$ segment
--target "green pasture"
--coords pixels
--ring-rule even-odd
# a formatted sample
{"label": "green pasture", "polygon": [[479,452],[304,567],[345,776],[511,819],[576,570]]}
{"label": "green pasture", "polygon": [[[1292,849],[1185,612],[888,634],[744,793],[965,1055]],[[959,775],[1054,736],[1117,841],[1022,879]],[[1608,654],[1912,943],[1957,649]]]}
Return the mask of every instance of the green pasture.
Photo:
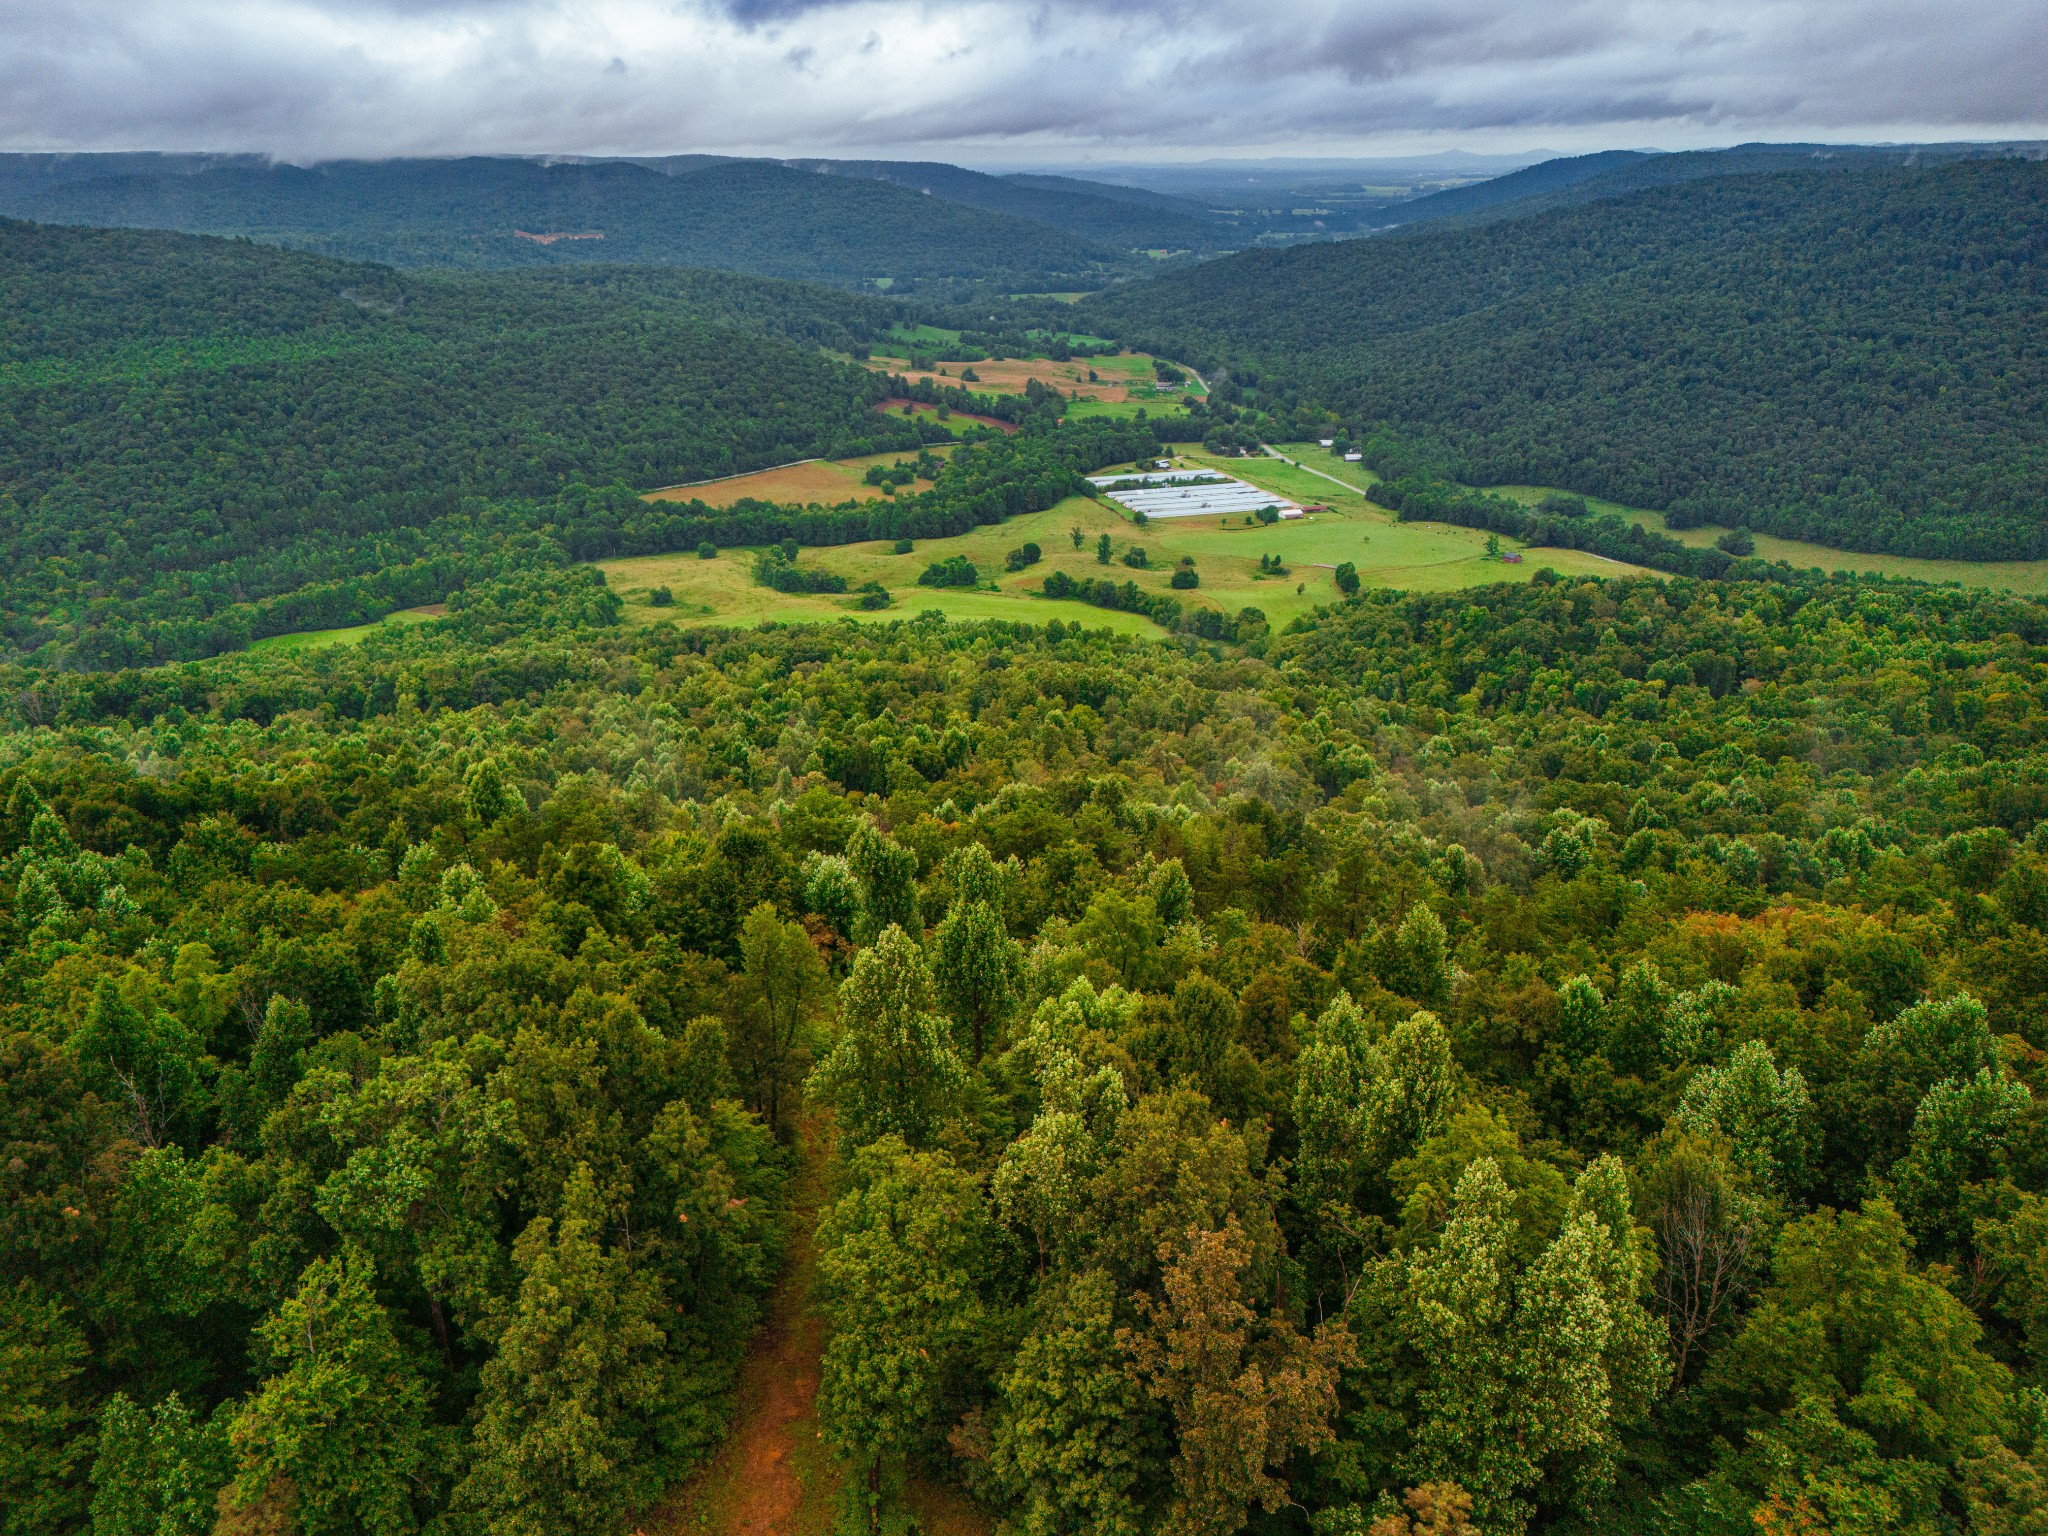
{"label": "green pasture", "polygon": [[[2031,595],[2048,594],[2048,561],[1987,562],[1929,559],[1850,551],[1758,533],[1754,535],[1756,555],[1768,560],[1785,562],[1796,569],[1885,575],[1937,583],[1946,582]],[[1613,514],[1694,547],[1710,546],[1725,530],[1714,526],[1671,530],[1661,513],[1588,496],[1581,497],[1595,515]],[[1361,488],[1378,482],[1378,476],[1360,464],[1347,464],[1313,443],[1278,445],[1278,451]],[[1486,489],[1531,507],[1551,495],[1581,495],[1554,487],[1506,485]],[[1527,560],[1565,568],[1555,557],[1562,551],[1531,550]]]}
{"label": "green pasture", "polygon": [[[714,621],[724,623],[892,618],[933,608],[959,619],[1002,618],[1042,624],[1055,617],[1126,633],[1157,634],[1158,628],[1139,616],[1041,596],[1042,582],[1053,569],[1079,578],[1107,578],[1163,593],[1180,558],[1193,559],[1201,586],[1174,594],[1184,603],[1233,613],[1246,606],[1260,608],[1275,625],[1340,598],[1334,568],[1349,561],[1366,587],[1439,591],[1529,578],[1541,564],[1565,574],[1612,575],[1637,569],[1574,551],[1542,551],[1518,566],[1484,558],[1484,533],[1434,524],[1401,524],[1362,497],[1274,459],[1228,459],[1184,453],[1176,463],[1230,473],[1291,499],[1322,502],[1330,511],[1274,525],[1220,518],[1154,520],[1141,528],[1106,498],[1074,497],[1051,509],[948,539],[921,541],[904,556],[883,540],[801,551],[800,563],[845,576],[851,588],[879,580],[896,600],[890,610],[860,611],[855,595],[786,595],[753,583],[754,550],[726,550],[708,562],[689,552],[605,561],[601,567],[626,604],[628,623]],[[915,584],[927,566],[956,553],[975,563],[983,579],[976,589],[930,589]],[[1040,545],[1042,561],[1019,572],[1004,570],[1005,555],[1028,541]],[[1096,559],[1096,540],[1106,531],[1113,540],[1113,559],[1106,567]],[[1275,556],[1288,568],[1285,577],[1261,572],[1261,556]],[[1121,557],[1135,546],[1146,552],[1146,567],[1127,567]],[[650,596],[656,587],[668,587],[673,605],[655,608]]]}
{"label": "green pasture", "polygon": [[959,331],[935,327],[925,323],[909,324],[900,322],[890,327],[887,339],[907,345],[928,348],[956,347],[960,342]]}
{"label": "green pasture", "polygon": [[442,605],[431,605],[427,607],[396,611],[377,621],[360,625],[282,634],[253,641],[248,648],[251,652],[289,652],[315,650],[356,643],[382,628],[402,628],[427,622],[442,615]]}

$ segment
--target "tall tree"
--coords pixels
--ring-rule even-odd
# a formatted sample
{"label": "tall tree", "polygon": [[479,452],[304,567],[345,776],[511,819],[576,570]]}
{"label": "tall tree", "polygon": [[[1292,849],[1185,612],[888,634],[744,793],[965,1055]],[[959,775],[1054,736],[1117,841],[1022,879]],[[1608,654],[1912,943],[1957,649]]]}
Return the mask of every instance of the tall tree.
{"label": "tall tree", "polygon": [[819,1226],[819,1296],[833,1325],[821,1372],[819,1406],[827,1437],[842,1454],[862,1467],[867,1477],[872,1525],[878,1517],[883,1473],[903,1460],[929,1430],[942,1383],[984,1323],[982,1290],[991,1261],[992,1230],[978,1182],[941,1153],[914,1151],[893,1133],[859,1149],[848,1166],[853,1188],[837,1202]]}
{"label": "tall tree", "polygon": [[839,996],[839,1039],[811,1077],[811,1090],[834,1104],[841,1114],[841,1130],[856,1145],[894,1133],[920,1146],[956,1103],[966,1072],[953,1046],[946,1020],[935,1011],[935,987],[921,950],[900,927],[890,926],[858,959]]}
{"label": "tall tree", "polygon": [[781,920],[771,902],[757,905],[741,923],[739,941],[743,970],[735,985],[733,1045],[747,1101],[777,1134],[784,1133],[788,1091],[808,1068],[811,1036],[817,1011],[828,994],[827,970],[801,924]]}
{"label": "tall tree", "polygon": [[579,1165],[564,1188],[559,1220],[535,1217],[513,1246],[521,1284],[493,1357],[482,1372],[476,1418],[474,1464],[455,1492],[454,1506],[494,1536],[541,1536],[560,1531],[609,1529],[657,1489],[666,1469],[660,1452],[659,1421],[667,1399],[666,1333],[657,1319],[667,1309],[656,1285],[634,1273],[625,1255],[602,1241],[608,1222],[590,1168]]}
{"label": "tall tree", "polygon": [[259,1327],[258,1334],[277,1367],[233,1420],[231,1438],[239,1463],[233,1496],[245,1506],[282,1493],[291,1504],[293,1523],[308,1536],[396,1536],[416,1529],[422,1511],[432,1507],[443,1459],[442,1437],[432,1426],[429,1392],[374,1292],[374,1260],[360,1248],[347,1243],[337,1255],[308,1265],[295,1292]]}
{"label": "tall tree", "polygon": [[1005,929],[999,907],[981,895],[967,895],[964,887],[933,935],[934,973],[940,998],[948,1014],[965,1035],[970,1060],[977,1062],[1016,1005],[1022,969],[1022,948]]}

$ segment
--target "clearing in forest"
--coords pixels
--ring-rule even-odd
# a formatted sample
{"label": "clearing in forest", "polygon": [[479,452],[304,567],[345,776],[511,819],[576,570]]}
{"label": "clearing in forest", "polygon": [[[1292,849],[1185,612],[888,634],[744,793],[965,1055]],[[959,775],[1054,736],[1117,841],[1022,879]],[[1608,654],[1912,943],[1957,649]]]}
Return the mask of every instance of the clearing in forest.
{"label": "clearing in forest", "polygon": [[[877,500],[885,493],[878,487],[864,484],[864,473],[875,464],[890,465],[915,455],[893,452],[834,461],[819,459],[719,479],[670,487],[649,493],[645,499],[661,501],[698,501],[715,508],[724,508],[749,498],[789,505],[835,505],[851,500]],[[945,444],[930,449],[938,457],[948,456],[955,445]],[[929,489],[929,481],[918,481],[910,489]]]}
{"label": "clearing in forest", "polygon": [[[1157,520],[1141,527],[1106,498],[1072,497],[1048,510],[1019,516],[951,538],[916,541],[910,553],[896,554],[893,543],[881,540],[802,550],[799,564],[845,576],[850,590],[879,581],[895,600],[889,609],[862,610],[854,590],[842,595],[784,594],[752,582],[753,550],[725,550],[708,562],[692,552],[611,560],[600,566],[627,606],[627,622],[891,621],[934,609],[956,619],[1002,619],[1042,625],[1052,620],[1156,637],[1164,632],[1142,615],[1042,596],[1044,578],[1057,569],[1076,579],[1108,579],[1175,596],[1187,607],[1210,607],[1228,614],[1256,606],[1275,627],[1341,597],[1335,567],[1352,563],[1363,587],[1435,591],[1530,579],[1540,565],[1569,576],[1637,573],[1639,568],[1568,550],[1546,550],[1517,566],[1486,559],[1484,532],[1436,523],[1401,523],[1354,491],[1276,459],[1180,454],[1175,465],[1228,473],[1295,502],[1325,510],[1272,526],[1243,515]],[[956,554],[973,563],[980,578],[974,587],[920,587],[919,574]],[[1181,558],[1193,559],[1199,587],[1174,590],[1170,579]],[[1039,545],[1039,561],[1009,570],[1008,555],[1028,543]],[[655,608],[652,594],[665,586],[673,603]],[[1111,540],[1107,565],[1096,554],[1103,535]],[[1125,562],[1133,550],[1144,551],[1141,567]]]}
{"label": "clearing in forest", "polygon": [[[1757,532],[1753,535],[1756,556],[1798,569],[1883,575],[1936,583],[1950,583],[2029,595],[2048,595],[2048,561],[1977,561],[1933,559],[1849,551]],[[1694,547],[1708,547],[1727,530],[1713,525],[1682,529],[1670,529],[1661,513],[1553,487],[1506,485],[1481,488],[1530,506],[1552,495],[1579,495],[1593,515],[1613,514]],[[1280,451],[1333,478],[1361,488],[1376,483],[1378,476],[1361,464],[1343,462],[1315,443],[1280,445]],[[1553,557],[1563,552],[1546,549],[1528,551],[1528,563],[1549,563],[1564,569]]]}
{"label": "clearing in forest", "polygon": [[[1204,383],[1183,369],[1180,381],[1171,384],[1161,381],[1152,354],[1125,352],[1107,356],[1077,357],[1062,361],[1043,356],[978,360],[945,357],[942,344],[927,368],[914,368],[907,349],[870,356],[866,366],[919,381],[995,394],[1023,394],[1032,380],[1048,385],[1075,400],[1068,414],[1073,420],[1094,417],[1130,418],[1142,410],[1153,416],[1183,412],[1186,400],[1206,394]],[[950,334],[920,327],[919,346],[944,341]]]}

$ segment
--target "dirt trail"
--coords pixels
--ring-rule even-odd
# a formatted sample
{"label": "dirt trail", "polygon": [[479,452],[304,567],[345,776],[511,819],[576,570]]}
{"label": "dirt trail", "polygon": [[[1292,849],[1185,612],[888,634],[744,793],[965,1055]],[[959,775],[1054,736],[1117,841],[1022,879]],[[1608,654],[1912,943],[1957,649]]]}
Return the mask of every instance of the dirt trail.
{"label": "dirt trail", "polygon": [[[806,1117],[799,1128],[800,1163],[793,1180],[790,1247],[786,1271],[770,1297],[764,1323],[741,1367],[732,1430],[714,1459],[671,1493],[634,1536],[829,1536],[847,1473],[821,1441],[816,1403],[825,1338],[823,1324],[807,1305],[816,1269],[815,1230],[825,1197],[831,1132],[824,1122]],[[993,1523],[958,1490],[913,1479],[903,1490],[903,1502],[930,1536],[988,1536]]]}
{"label": "dirt trail", "polygon": [[822,1324],[806,1305],[815,1270],[814,1231],[823,1197],[828,1134],[821,1124],[806,1122],[799,1133],[803,1159],[794,1180],[789,1265],[768,1302],[766,1319],[741,1368],[732,1432],[714,1459],[672,1494],[644,1528],[648,1536],[712,1533],[716,1536],[821,1536],[830,1529],[843,1474],[819,1439],[816,1402],[824,1340]]}

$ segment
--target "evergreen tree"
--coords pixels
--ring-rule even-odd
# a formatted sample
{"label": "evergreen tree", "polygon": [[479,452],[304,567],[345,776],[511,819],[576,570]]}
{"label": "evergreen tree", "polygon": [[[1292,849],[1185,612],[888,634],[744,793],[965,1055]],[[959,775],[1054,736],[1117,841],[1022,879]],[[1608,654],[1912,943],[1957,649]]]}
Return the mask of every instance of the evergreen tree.
{"label": "evergreen tree", "polygon": [[568,1530],[608,1530],[659,1488],[666,1470],[659,1425],[670,1396],[660,1290],[602,1240],[609,1224],[590,1168],[578,1165],[564,1189],[559,1220],[536,1217],[513,1246],[520,1277],[519,1292],[479,1384],[473,1466],[455,1492],[454,1506],[495,1536],[538,1536]]}

